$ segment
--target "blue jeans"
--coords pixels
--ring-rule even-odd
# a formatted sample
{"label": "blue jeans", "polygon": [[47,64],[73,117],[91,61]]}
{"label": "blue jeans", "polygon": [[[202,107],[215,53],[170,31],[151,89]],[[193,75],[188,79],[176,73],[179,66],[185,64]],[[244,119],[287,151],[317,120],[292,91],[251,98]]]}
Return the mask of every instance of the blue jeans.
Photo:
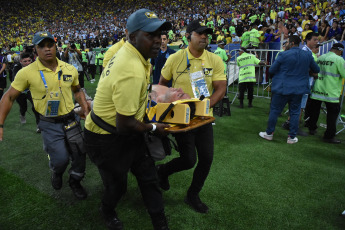
{"label": "blue jeans", "polygon": [[269,116],[268,125],[266,132],[267,134],[271,134],[274,132],[277,121],[278,118],[287,103],[289,104],[290,125],[290,129],[288,134],[291,138],[295,137],[298,130],[299,120],[300,111],[301,107],[302,94],[300,95],[289,95],[273,94],[270,108],[270,112]]}

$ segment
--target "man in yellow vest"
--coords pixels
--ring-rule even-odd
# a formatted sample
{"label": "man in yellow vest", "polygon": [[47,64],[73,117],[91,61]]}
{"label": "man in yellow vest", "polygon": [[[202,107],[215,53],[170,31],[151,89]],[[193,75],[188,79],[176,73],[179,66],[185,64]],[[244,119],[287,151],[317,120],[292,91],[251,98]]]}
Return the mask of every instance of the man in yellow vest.
{"label": "man in yellow vest", "polygon": [[240,108],[243,108],[244,92],[248,90],[248,107],[252,107],[253,94],[254,88],[254,83],[256,82],[255,71],[255,66],[259,64],[260,65],[265,65],[265,63],[264,62],[259,60],[255,55],[248,53],[248,52],[245,48],[241,47],[239,52],[239,56],[237,59],[237,64],[239,67],[239,92]]}
{"label": "man in yellow vest", "polygon": [[341,43],[335,43],[329,52],[319,57],[317,63],[320,67],[320,71],[312,89],[310,99],[310,110],[309,133],[313,135],[316,134],[317,125],[316,124],[318,120],[320,112],[321,104],[323,102],[325,102],[327,109],[327,128],[322,139],[326,142],[330,143],[339,144],[340,140],[335,139],[336,129],[336,120],[338,117],[340,110],[339,99],[341,94],[342,86],[342,81],[345,77],[345,62],[343,58],[342,59],[344,47]]}

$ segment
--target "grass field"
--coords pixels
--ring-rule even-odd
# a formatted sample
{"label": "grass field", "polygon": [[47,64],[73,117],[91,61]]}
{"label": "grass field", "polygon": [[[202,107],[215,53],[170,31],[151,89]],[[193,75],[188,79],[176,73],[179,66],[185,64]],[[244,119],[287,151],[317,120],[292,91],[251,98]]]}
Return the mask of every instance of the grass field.
{"label": "grass field", "polygon": [[[208,214],[199,214],[190,209],[183,201],[192,176],[192,170],[184,171],[170,177],[171,189],[163,193],[167,216],[172,230],[217,230],[240,229],[345,229],[345,219],[339,215],[345,208],[345,131],[336,136],[344,143],[337,145],[332,145],[320,141],[325,128],[320,128],[316,136],[299,137],[299,143],[292,145],[286,144],[287,131],[282,129],[281,125],[288,116],[284,115],[279,119],[273,141],[269,142],[260,138],[257,133],[265,130],[269,111],[269,99],[254,99],[254,108],[239,109],[237,100],[231,109],[232,116],[217,117],[215,128],[215,155],[210,174],[200,195],[202,200],[209,205],[210,210]],[[15,104],[5,123],[4,141],[0,143],[0,230],[40,229],[45,230],[91,230],[106,229],[98,211],[103,185],[96,167],[87,158],[87,171],[83,183],[89,194],[88,198],[83,201],[76,200],[67,184],[68,174],[64,175],[64,185],[60,192],[53,190],[50,184],[50,174],[47,157],[42,148],[42,141],[40,135],[35,133],[35,122],[31,110],[27,117],[27,124],[21,125],[19,121],[19,107]],[[149,217],[145,209],[134,177],[130,174],[127,193],[120,203],[117,211],[127,230],[145,230],[152,229]],[[87,82],[86,87],[90,95],[94,95],[96,85]],[[325,116],[321,115],[319,122],[325,123]],[[176,152],[165,160],[178,156]]]}

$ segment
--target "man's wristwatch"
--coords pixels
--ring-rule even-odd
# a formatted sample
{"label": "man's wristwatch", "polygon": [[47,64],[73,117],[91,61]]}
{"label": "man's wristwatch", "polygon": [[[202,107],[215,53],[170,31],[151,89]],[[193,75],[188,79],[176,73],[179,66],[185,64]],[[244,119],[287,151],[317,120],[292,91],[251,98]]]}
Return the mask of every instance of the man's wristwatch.
{"label": "man's wristwatch", "polygon": [[152,128],[151,132],[154,132],[156,129],[157,128],[155,124],[152,123]]}

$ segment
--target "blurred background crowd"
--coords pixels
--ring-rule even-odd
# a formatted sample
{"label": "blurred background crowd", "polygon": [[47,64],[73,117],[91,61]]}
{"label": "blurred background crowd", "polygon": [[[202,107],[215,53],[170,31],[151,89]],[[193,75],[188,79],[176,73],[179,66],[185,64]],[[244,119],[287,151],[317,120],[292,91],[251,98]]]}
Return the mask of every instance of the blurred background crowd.
{"label": "blurred background crowd", "polygon": [[186,0],[142,1],[127,0],[129,1],[105,0],[90,1],[86,0],[58,0],[48,1],[43,4],[37,0],[28,0],[24,2],[19,0],[5,1],[0,6],[2,14],[1,15],[0,46],[4,52],[14,51],[15,52],[22,51],[24,47],[31,44],[33,35],[36,31],[47,30],[53,34],[59,46],[63,48],[69,43],[77,43],[81,49],[100,47],[105,48],[115,43],[125,35],[126,20],[131,13],[140,8],[148,8],[157,13],[159,17],[173,23],[173,29],[169,33],[169,43],[182,42],[186,25],[194,19],[198,19],[204,24],[214,29],[214,34],[209,36],[209,44],[215,44],[222,39],[226,44],[233,43],[239,43],[245,32],[251,31],[255,24],[260,34],[260,42],[280,42],[282,33],[285,38],[292,34],[300,35],[303,40],[306,34],[312,31],[319,33],[321,42],[333,39],[344,41],[345,15],[345,5],[343,0],[286,0],[270,1],[256,0],[252,1],[224,0],[202,0],[190,1]]}

